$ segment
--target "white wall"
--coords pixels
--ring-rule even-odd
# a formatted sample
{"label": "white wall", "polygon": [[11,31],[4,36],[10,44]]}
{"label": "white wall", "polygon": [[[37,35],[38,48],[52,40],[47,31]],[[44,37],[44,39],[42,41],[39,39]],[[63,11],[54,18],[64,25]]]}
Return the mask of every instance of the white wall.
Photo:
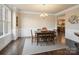
{"label": "white wall", "polygon": [[55,28],[55,16],[54,15],[50,15],[46,18],[44,19],[40,18],[40,15],[38,14],[26,14],[22,13],[20,16],[19,23],[20,27],[19,25],[19,36],[23,36],[21,37],[27,36],[31,36],[31,30],[32,28],[33,32],[37,29],[39,28],[46,27],[50,30],[56,29]]}
{"label": "white wall", "polygon": [[14,7],[14,10],[12,12],[12,26],[13,38],[15,41],[17,38],[17,33],[16,29],[17,31],[16,26],[16,9]]}

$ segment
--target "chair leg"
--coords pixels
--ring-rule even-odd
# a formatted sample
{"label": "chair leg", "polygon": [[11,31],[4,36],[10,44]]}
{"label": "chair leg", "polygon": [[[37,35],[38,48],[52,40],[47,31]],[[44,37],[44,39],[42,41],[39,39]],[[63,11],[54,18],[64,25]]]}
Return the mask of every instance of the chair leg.
{"label": "chair leg", "polygon": [[33,37],[31,41],[32,43],[33,45]]}
{"label": "chair leg", "polygon": [[37,36],[37,44],[38,46],[39,39]]}

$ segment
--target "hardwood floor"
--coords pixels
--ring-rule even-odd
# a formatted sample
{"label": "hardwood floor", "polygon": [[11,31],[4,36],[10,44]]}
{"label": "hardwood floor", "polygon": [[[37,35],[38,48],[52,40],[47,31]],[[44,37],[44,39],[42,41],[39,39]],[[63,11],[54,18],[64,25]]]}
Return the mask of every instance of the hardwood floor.
{"label": "hardwood floor", "polygon": [[[17,40],[13,41],[8,45],[1,51],[0,50],[0,55],[21,55],[23,50],[25,39],[28,39],[26,38],[18,38]],[[35,54],[33,55],[78,55],[78,53],[73,53],[75,54],[68,53],[70,52],[65,49],[61,49],[59,50],[49,51],[41,53]],[[58,39],[62,39],[62,40],[57,41],[63,43],[65,41],[63,41],[63,37],[58,37]]]}
{"label": "hardwood floor", "polygon": [[9,43],[9,45],[7,45],[1,52],[0,50],[0,55],[21,55],[22,53],[23,48],[24,44],[26,38],[19,38],[15,41],[11,41],[13,42]]}

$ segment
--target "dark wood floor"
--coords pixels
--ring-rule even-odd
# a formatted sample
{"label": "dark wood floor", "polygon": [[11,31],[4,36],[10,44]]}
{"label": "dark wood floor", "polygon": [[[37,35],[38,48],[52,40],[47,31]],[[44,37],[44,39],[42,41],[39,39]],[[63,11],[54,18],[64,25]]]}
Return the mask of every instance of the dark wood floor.
{"label": "dark wood floor", "polygon": [[[1,51],[0,50],[0,55],[21,55],[23,50],[24,44],[26,38],[18,38],[17,40],[13,41],[8,45]],[[69,53],[70,52],[65,49],[59,49],[61,50],[49,51],[41,53],[35,54],[33,55],[78,55],[78,53],[73,53],[75,54]],[[62,39],[64,38],[62,37],[60,37]],[[62,42],[63,42],[64,41],[62,41]],[[59,37],[58,37],[58,38],[59,38]]]}
{"label": "dark wood floor", "polygon": [[18,38],[17,40],[10,42],[1,52],[0,50],[0,55],[21,55],[22,53],[23,48],[24,44],[26,38]]}

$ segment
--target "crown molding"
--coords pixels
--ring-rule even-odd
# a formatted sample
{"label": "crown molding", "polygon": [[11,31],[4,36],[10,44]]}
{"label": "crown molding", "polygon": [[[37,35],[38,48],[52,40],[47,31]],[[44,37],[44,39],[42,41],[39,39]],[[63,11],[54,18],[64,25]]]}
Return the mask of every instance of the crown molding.
{"label": "crown molding", "polygon": [[[52,13],[48,13],[48,15],[52,15],[56,16],[64,14],[65,16],[64,12],[65,13],[68,11],[70,11],[74,9],[79,8],[79,5],[74,5],[76,6],[73,6],[67,9],[61,11],[54,14]],[[28,11],[20,10],[21,13],[34,14],[41,14],[41,12],[36,12]]]}
{"label": "crown molding", "polygon": [[[28,14],[37,14],[38,15],[42,13],[40,12],[36,12],[23,10],[24,9],[19,9],[12,5],[7,5],[14,10],[16,10],[16,12],[18,12]],[[74,5],[76,6],[73,6],[67,9],[61,11],[54,14],[55,13],[48,13],[48,15],[55,15],[56,16],[64,14],[68,11],[70,11],[74,9],[79,8],[79,5]]]}
{"label": "crown molding", "polygon": [[60,15],[65,13],[74,9],[79,8],[79,5],[74,5],[76,6],[73,6],[69,8],[59,12],[54,15]]}

